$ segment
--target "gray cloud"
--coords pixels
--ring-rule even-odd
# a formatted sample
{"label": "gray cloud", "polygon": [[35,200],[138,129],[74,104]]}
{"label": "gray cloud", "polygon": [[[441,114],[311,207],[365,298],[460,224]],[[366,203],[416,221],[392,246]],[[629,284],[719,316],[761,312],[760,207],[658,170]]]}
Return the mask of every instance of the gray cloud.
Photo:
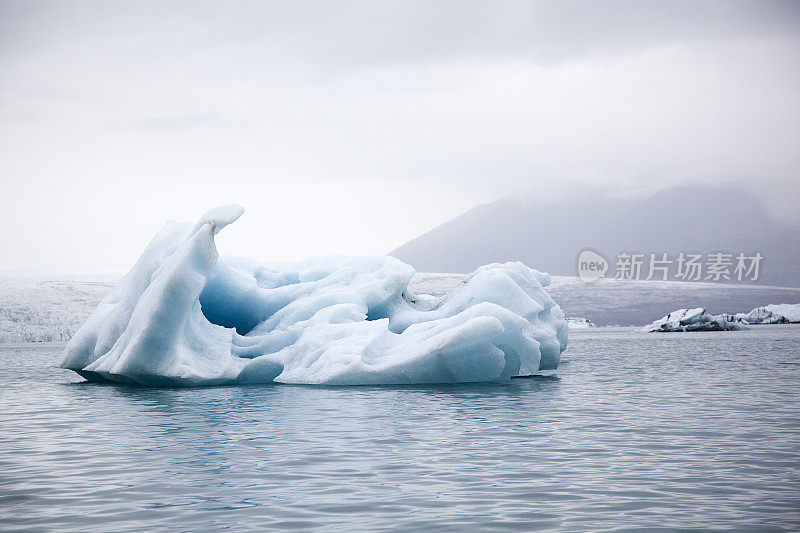
{"label": "gray cloud", "polygon": [[4,236],[4,266],[129,260],[126,247],[111,247],[99,256],[79,231],[64,232],[58,252],[32,246],[65,218],[89,232],[133,216],[137,223],[128,240],[143,239],[166,216],[192,216],[212,202],[234,200],[271,213],[259,222],[284,225],[263,240],[264,227],[242,228],[243,236],[263,241],[265,258],[337,251],[355,253],[387,251],[475,203],[514,193],[547,199],[586,191],[631,192],[662,188],[679,183],[734,183],[759,193],[779,218],[799,218],[800,194],[800,3],[796,2],[30,2],[0,1],[0,202],[0,223],[28,220],[13,236]]}
{"label": "gray cloud", "polygon": [[257,47],[265,52],[308,60],[328,66],[355,65],[384,66],[397,63],[449,61],[470,58],[501,60],[516,59],[539,62],[558,62],[607,53],[623,53],[651,47],[702,40],[797,36],[800,31],[800,5],[792,1],[655,1],[473,2],[422,0],[407,2],[385,1],[335,2],[314,1],[278,2],[38,2],[24,1],[3,1],[1,29],[3,55],[32,53],[53,44],[97,39],[98,46],[128,48],[138,40],[145,46],[169,46],[165,52],[185,52],[199,46]]}

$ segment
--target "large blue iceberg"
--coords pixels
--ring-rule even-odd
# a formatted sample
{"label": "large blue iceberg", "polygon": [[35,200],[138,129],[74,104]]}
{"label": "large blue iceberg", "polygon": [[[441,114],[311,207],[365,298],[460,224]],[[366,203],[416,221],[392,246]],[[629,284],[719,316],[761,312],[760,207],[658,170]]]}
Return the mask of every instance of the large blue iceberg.
{"label": "large blue iceberg", "polygon": [[244,213],[240,206],[224,206],[210,210],[196,224],[169,222],[151,241],[136,264],[111,291],[66,346],[62,365],[91,380],[106,380],[152,386],[187,386],[278,382],[312,384],[409,384],[495,381],[557,368],[567,340],[567,325],[562,312],[545,291],[550,276],[516,263],[486,265],[463,279],[463,283],[443,298],[408,293],[408,284],[415,271],[409,265],[390,257],[319,257],[272,269],[249,259],[218,257],[213,236]]}

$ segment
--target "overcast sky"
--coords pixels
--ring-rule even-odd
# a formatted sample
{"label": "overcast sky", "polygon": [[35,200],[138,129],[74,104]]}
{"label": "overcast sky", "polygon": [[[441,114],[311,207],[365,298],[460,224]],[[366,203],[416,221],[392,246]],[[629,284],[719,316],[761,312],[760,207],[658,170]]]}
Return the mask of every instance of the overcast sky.
{"label": "overcast sky", "polygon": [[684,183],[735,183],[757,193],[780,219],[800,218],[800,2],[436,2],[7,2],[0,3],[0,269],[131,263],[166,219],[193,220],[210,206],[236,201],[248,209],[241,221],[220,234],[220,252],[272,261],[328,253],[384,253],[478,203],[512,195],[548,200],[587,192],[641,192]]}

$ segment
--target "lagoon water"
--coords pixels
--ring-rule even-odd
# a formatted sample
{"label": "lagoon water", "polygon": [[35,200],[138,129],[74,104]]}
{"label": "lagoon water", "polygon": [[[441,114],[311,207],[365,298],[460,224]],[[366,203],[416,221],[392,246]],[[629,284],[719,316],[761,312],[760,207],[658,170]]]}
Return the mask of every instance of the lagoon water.
{"label": "lagoon water", "polygon": [[0,530],[137,530],[230,528],[360,530],[575,530],[629,528],[687,528],[793,530],[800,528],[800,326],[763,326],[740,332],[644,334],[625,327],[572,331],[563,365],[551,375],[494,384],[404,387],[323,387],[282,385],[193,389],[154,389],[85,383],[76,375],[56,367],[63,344],[0,345]]}

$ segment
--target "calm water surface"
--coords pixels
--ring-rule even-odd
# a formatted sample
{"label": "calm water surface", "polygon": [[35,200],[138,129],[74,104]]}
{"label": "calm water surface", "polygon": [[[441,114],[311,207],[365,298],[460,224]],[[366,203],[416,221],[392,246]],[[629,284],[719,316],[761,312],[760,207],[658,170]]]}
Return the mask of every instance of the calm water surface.
{"label": "calm water surface", "polygon": [[563,366],[552,376],[483,385],[337,388],[284,385],[195,389],[151,389],[83,383],[77,375],[55,368],[63,345],[0,345],[0,529],[132,530],[229,528],[233,529],[568,530],[663,527],[753,530],[798,530],[800,526],[800,327],[764,326],[741,332],[666,334],[641,334],[628,329],[573,330]]}

